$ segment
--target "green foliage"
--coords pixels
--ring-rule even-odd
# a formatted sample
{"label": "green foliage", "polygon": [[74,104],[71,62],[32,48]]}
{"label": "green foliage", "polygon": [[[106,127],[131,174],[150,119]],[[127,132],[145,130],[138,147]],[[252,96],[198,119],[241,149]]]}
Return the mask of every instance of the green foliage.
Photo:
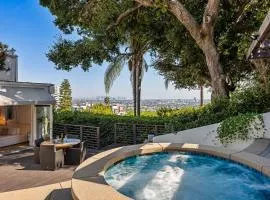
{"label": "green foliage", "polygon": [[96,104],[91,107],[86,110],[88,111],[92,114],[108,115],[112,115],[113,113],[110,105],[98,104]]}
{"label": "green foliage", "polygon": [[110,63],[107,68],[105,72],[104,79],[105,90],[106,94],[108,94],[115,80],[119,77],[121,72],[123,69],[128,58],[129,57],[125,56],[121,55],[116,58],[115,61]]}
{"label": "green foliage", "polygon": [[[215,26],[215,40],[220,56],[220,61],[223,67],[228,81],[229,89],[233,91],[237,82],[248,75],[253,71],[251,63],[246,58],[246,54],[251,42],[250,35],[258,30],[270,7],[270,1],[265,0],[259,1],[220,1],[220,10],[218,20]],[[176,88],[193,88],[199,85],[209,85],[211,81],[203,53],[194,42],[187,30],[174,18],[169,15],[163,15],[163,20],[166,21],[159,32],[163,37],[156,41],[154,49],[158,52],[158,59],[155,60],[154,66],[165,79],[170,81]],[[196,1],[180,0],[200,24],[201,21],[206,2],[201,0]]]}
{"label": "green foliage", "polygon": [[145,116],[140,117],[128,116],[108,115],[94,114],[90,112],[86,111],[80,112],[81,111],[70,112],[72,111],[68,111],[64,112],[56,112],[54,115],[54,122],[57,123],[62,123],[77,124],[93,126],[100,127],[100,134],[102,146],[109,144],[112,144],[114,139],[114,124],[117,123],[137,124],[141,124],[164,125],[167,121],[168,123],[167,119],[163,119],[158,117],[143,117]]}
{"label": "green foliage", "polygon": [[0,70],[5,70],[5,62],[7,54],[8,48],[8,46],[7,45],[0,42]]}
{"label": "green foliage", "polygon": [[[100,114],[101,112],[94,114],[90,112],[57,112],[54,117],[55,123],[62,123],[79,124],[97,126],[101,128],[101,132],[102,138],[106,138],[105,141],[112,142],[114,133],[114,124],[117,123],[138,124],[153,125],[165,125],[166,129],[166,132],[174,132],[208,125],[221,122],[231,117],[237,116],[241,116],[235,119],[236,126],[240,119],[240,126],[245,122],[241,119],[251,118],[249,113],[259,113],[268,112],[270,107],[270,102],[269,97],[264,91],[259,89],[256,87],[251,87],[244,90],[240,90],[234,93],[230,99],[216,99],[213,103],[200,107],[192,108],[194,107],[186,107],[174,110],[165,108],[160,109],[157,114],[153,114],[153,112],[143,112],[140,118],[128,115],[126,116],[108,115]],[[232,131],[234,127],[230,126]],[[239,137],[243,137],[240,134]],[[226,130],[225,126],[224,130]]]}
{"label": "green foliage", "polygon": [[[105,92],[108,94],[114,82],[124,67],[128,65],[131,74],[134,78],[132,82],[133,89],[133,97],[136,102],[140,101],[141,78],[143,77],[143,73],[147,65],[143,58],[145,54],[151,47],[150,43],[153,39],[153,33],[157,32],[148,27],[155,26],[155,21],[151,20],[155,18],[155,12],[144,9],[132,0],[118,1],[113,0],[99,1],[95,0],[91,1],[72,1],[68,3],[63,0],[40,0],[40,4],[48,8],[55,17],[55,25],[65,33],[68,34],[75,32],[79,37],[76,41],[59,38],[47,54],[48,59],[56,64],[56,69],[69,71],[73,68],[80,67],[86,71],[95,64],[100,65],[105,62],[109,64],[104,76]],[[136,109],[136,105],[140,105],[139,103],[134,103],[134,109],[138,114],[140,108]],[[141,70],[131,70],[136,68]],[[131,9],[133,11],[126,12]]]}
{"label": "green foliage", "polygon": [[68,80],[69,79],[64,79],[60,86],[59,93],[60,91],[60,98],[59,109],[62,111],[71,111],[72,107],[72,98],[71,93],[72,93],[70,84]]}
{"label": "green foliage", "polygon": [[201,108],[189,107],[185,107],[178,109],[173,109],[165,107],[163,107],[157,110],[157,115],[161,117],[179,116],[181,115],[182,116],[190,115],[200,109]]}
{"label": "green foliage", "polygon": [[[140,116],[147,117],[157,117],[158,116],[156,111],[142,111]],[[132,110],[128,110],[130,111],[127,111],[126,116],[133,116],[134,114]]]}
{"label": "green foliage", "polygon": [[[224,120],[219,126],[217,130],[218,135],[220,140],[222,144],[228,144],[238,140],[243,140],[252,139],[248,137],[257,138],[258,136],[258,132],[260,128],[264,128],[262,116],[255,113],[248,113],[244,114],[240,114],[236,116],[230,117]],[[253,129],[257,130],[253,136],[249,135],[249,132]]]}
{"label": "green foliage", "polygon": [[270,100],[269,95],[264,89],[259,87],[260,86],[254,86],[252,87],[248,87],[244,89],[240,89],[235,92],[231,95],[231,101],[230,108],[231,112],[236,113],[236,112],[240,113],[244,113],[248,111],[250,112],[259,113],[266,112],[270,111]]}

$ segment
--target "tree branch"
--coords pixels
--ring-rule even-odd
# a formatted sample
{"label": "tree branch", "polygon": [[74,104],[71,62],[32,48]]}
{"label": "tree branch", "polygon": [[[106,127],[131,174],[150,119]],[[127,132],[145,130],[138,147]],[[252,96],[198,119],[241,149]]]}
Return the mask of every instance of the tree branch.
{"label": "tree branch", "polygon": [[[167,4],[168,8],[168,9],[172,14],[176,16],[179,21],[183,24],[190,33],[191,35],[197,42],[200,41],[200,26],[193,16],[190,13],[185,7],[182,3],[177,0],[168,0]],[[134,0],[137,2],[146,7],[150,7],[154,6],[154,0]]]}
{"label": "tree branch", "polygon": [[136,2],[146,7],[152,7],[154,5],[154,1],[152,0],[135,0]]}
{"label": "tree branch", "polygon": [[115,26],[119,25],[121,21],[131,13],[137,10],[143,6],[142,4],[138,4],[138,5],[134,7],[127,10],[119,15],[115,23],[112,24],[108,26],[107,30],[111,29],[114,25]]}
{"label": "tree branch", "polygon": [[203,18],[202,30],[207,32],[212,31],[213,28],[216,21],[218,15],[219,5],[219,0],[208,0],[207,6],[206,6]]}
{"label": "tree branch", "polygon": [[236,24],[240,24],[238,23],[241,22],[244,17],[246,12],[255,2],[256,1],[250,0],[249,0],[245,3],[243,3],[242,8],[240,10],[238,15],[237,16]]}

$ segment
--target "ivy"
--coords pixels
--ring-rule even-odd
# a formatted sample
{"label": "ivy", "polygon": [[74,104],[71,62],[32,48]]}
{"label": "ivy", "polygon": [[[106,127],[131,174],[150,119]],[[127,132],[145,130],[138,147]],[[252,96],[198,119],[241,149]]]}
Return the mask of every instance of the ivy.
{"label": "ivy", "polygon": [[247,113],[245,114],[240,114],[236,116],[230,117],[224,120],[219,126],[217,130],[218,136],[222,144],[228,144],[233,142],[234,141],[241,140],[243,141],[254,138],[260,138],[259,134],[260,130],[264,128],[264,124],[262,115],[259,115],[255,113]]}

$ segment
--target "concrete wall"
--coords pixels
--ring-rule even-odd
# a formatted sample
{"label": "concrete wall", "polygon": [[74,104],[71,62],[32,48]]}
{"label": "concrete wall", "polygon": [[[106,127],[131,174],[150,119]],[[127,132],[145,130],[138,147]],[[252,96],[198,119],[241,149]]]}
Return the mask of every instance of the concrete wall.
{"label": "concrete wall", "polygon": [[[214,125],[205,126],[187,130],[181,131],[177,133],[173,133],[154,137],[153,141],[159,143],[192,143],[206,145],[221,147],[224,147],[237,150],[241,150],[245,148],[251,144],[254,140],[255,139],[248,139],[250,140],[242,141],[238,140],[226,145],[221,143],[218,137],[217,130],[219,124],[212,124]],[[264,135],[263,127],[260,128],[260,130],[255,130],[253,127],[248,133],[252,138],[252,134],[256,131],[258,134],[258,138],[270,138],[270,113],[266,113],[262,115],[264,116],[263,117],[266,130]]]}
{"label": "concrete wall", "polygon": [[270,111],[269,113],[265,113],[263,116],[265,126],[266,132],[264,136],[264,138],[269,138],[270,140]]}

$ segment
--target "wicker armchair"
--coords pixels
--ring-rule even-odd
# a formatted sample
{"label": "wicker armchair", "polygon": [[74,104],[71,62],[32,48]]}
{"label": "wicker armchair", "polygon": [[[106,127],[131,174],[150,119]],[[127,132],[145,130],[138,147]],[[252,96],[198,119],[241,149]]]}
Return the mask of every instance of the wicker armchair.
{"label": "wicker armchair", "polygon": [[34,153],[34,159],[35,163],[39,164],[40,162],[40,155],[39,157],[40,151],[40,147],[41,143],[45,140],[42,138],[37,139],[35,140]]}
{"label": "wicker armchair", "polygon": [[85,142],[83,141],[79,144],[81,145],[77,148],[70,148],[66,150],[65,163],[65,164],[70,165],[78,165],[84,161],[85,159],[86,153],[86,149]]}
{"label": "wicker armchair", "polygon": [[63,166],[64,164],[64,154],[62,149],[60,150],[56,150],[56,146],[55,148],[54,144],[50,144],[42,145],[41,143],[40,150],[40,162],[41,166],[43,169],[54,170],[59,168]]}

